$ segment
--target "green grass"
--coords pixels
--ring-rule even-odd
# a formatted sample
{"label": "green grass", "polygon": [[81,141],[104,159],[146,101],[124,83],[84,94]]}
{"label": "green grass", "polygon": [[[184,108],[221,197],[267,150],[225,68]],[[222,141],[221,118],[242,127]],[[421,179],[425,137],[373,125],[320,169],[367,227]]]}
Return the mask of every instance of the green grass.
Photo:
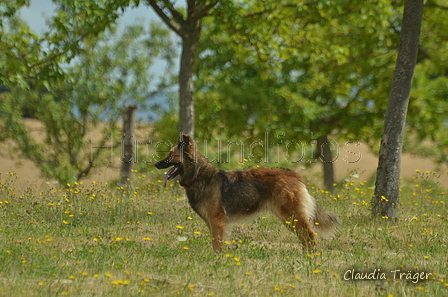
{"label": "green grass", "polygon": [[[347,182],[338,186],[335,196],[310,186],[313,195],[325,209],[339,214],[344,224],[335,240],[320,240],[319,249],[314,253],[303,252],[299,240],[269,213],[236,227],[221,253],[212,252],[209,233],[204,223],[189,207],[182,188],[173,182],[163,190],[160,173],[149,174],[135,173],[132,188],[127,190],[111,185],[95,183],[71,184],[64,188],[54,188],[46,184],[17,188],[15,173],[0,178],[0,296],[258,296],[448,296],[448,239],[448,221],[447,192],[433,183],[434,173],[417,173],[412,181],[403,181],[399,222],[391,223],[386,220],[373,220],[370,213],[373,188],[366,182]],[[376,269],[387,274],[385,280],[356,281],[344,280],[347,271],[352,269],[370,273]],[[432,274],[429,280],[414,282],[392,277],[395,270],[414,273],[424,271]]]}

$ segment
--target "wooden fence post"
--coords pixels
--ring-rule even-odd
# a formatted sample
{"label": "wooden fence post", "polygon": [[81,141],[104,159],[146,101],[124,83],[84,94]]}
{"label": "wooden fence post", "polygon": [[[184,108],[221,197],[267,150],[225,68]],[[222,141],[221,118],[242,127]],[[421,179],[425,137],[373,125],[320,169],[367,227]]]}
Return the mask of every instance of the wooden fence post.
{"label": "wooden fence post", "polygon": [[122,164],[120,173],[121,181],[121,185],[126,185],[131,177],[131,172],[133,168],[133,163],[137,162],[136,161],[135,150],[135,137],[134,133],[135,127],[135,118],[137,107],[136,105],[124,105],[123,130],[123,134],[121,144],[121,160]]}

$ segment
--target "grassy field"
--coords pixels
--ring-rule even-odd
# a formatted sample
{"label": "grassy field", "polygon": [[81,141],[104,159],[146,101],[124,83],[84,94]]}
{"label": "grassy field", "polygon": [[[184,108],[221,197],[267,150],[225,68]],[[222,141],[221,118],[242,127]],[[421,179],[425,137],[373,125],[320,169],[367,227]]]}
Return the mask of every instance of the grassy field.
{"label": "grassy field", "polygon": [[[412,180],[404,181],[401,195],[400,220],[395,223],[372,219],[370,214],[373,189],[371,183],[350,181],[338,185],[337,192],[333,195],[309,185],[313,195],[325,209],[339,214],[343,224],[338,237],[328,241],[321,240],[318,250],[312,253],[303,252],[299,240],[274,217],[270,213],[236,227],[221,253],[212,252],[209,233],[204,223],[189,207],[182,188],[173,182],[164,189],[160,172],[148,174],[135,172],[132,188],[124,189],[115,185],[93,182],[68,185],[64,188],[54,188],[44,183],[17,187],[17,174],[3,174],[0,179],[0,296],[263,296],[448,296],[448,193],[433,182],[438,173],[430,172],[417,172]],[[351,280],[364,275],[374,279],[366,280]]]}

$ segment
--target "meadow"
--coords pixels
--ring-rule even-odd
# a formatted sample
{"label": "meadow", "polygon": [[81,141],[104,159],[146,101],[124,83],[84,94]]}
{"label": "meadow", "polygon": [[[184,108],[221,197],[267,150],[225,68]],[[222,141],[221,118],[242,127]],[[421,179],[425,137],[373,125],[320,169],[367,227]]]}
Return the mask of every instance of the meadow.
{"label": "meadow", "polygon": [[[220,253],[212,251],[207,227],[188,205],[183,189],[174,181],[163,188],[163,172],[135,172],[131,186],[124,188],[118,185],[92,181],[55,187],[44,182],[18,186],[16,173],[2,174],[0,180],[0,296],[441,296],[448,296],[448,196],[447,191],[435,182],[440,173],[416,171],[412,179],[402,181],[400,208],[400,220],[391,223],[386,219],[372,219],[371,212],[372,182],[347,180],[338,185],[334,195],[309,184],[311,193],[325,209],[339,214],[343,224],[337,237],[331,240],[319,240],[320,245],[315,252],[303,251],[298,239],[273,216],[267,213],[236,227]],[[362,281],[355,278],[371,278]]]}

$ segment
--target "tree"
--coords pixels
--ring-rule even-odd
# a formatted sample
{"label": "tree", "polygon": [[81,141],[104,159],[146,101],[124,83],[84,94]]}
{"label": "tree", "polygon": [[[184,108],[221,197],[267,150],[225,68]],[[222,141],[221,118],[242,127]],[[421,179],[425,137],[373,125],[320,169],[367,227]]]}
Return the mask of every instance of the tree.
{"label": "tree", "polygon": [[[402,5],[394,1],[377,0],[373,1],[330,2],[326,1],[302,2],[292,5],[287,1],[245,1],[243,7],[234,2],[226,2],[226,9],[222,9],[222,2],[211,18],[204,19],[195,72],[197,122],[196,139],[218,137],[239,143],[243,136],[247,143],[263,140],[265,130],[274,136],[282,136],[280,142],[300,141],[305,145],[310,145],[310,141],[327,138],[342,145],[350,141],[363,143],[376,152],[379,148],[389,87],[392,79],[401,29]],[[433,157],[440,162],[446,162],[448,154],[448,142],[446,117],[448,92],[447,57],[444,53],[448,44],[445,29],[448,23],[445,0],[431,0],[426,10],[422,46],[419,56],[419,69],[414,86],[408,129],[407,151]],[[172,113],[167,113],[160,122],[161,129],[174,124]],[[420,145],[425,139],[440,144],[423,150]],[[317,149],[312,163],[321,163]],[[330,174],[333,162],[322,164]],[[333,184],[329,177],[325,184]],[[295,158],[305,164],[307,160]],[[338,156],[333,155],[330,161]]]}
{"label": "tree", "polygon": [[324,155],[317,149],[314,159],[322,162],[326,178],[325,184],[330,191],[334,182],[332,171],[334,157],[326,144],[328,139],[344,143],[348,141],[364,141],[373,145],[373,135],[378,138],[381,132],[376,123],[386,102],[381,95],[385,90],[384,86],[391,76],[388,70],[392,68],[395,51],[393,44],[397,36],[392,26],[397,18],[394,6],[383,1],[335,4],[322,1],[292,5],[284,1],[247,1],[244,7],[232,10],[219,10],[215,17],[220,19],[221,23],[211,20],[204,25],[203,41],[200,45],[200,61],[198,65],[198,99],[200,133],[207,137],[214,133],[223,133],[229,136],[243,134],[254,142],[260,134],[269,131],[273,134],[286,134],[285,141],[300,140],[307,144],[313,139],[319,140],[319,148],[327,149]]}
{"label": "tree", "polygon": [[77,1],[55,0],[58,8],[49,21],[50,29],[41,36],[37,35],[16,17],[21,7],[29,4],[29,0],[19,0],[17,1],[0,1],[0,29],[1,33],[0,46],[2,57],[0,64],[0,85],[7,87],[20,87],[25,89],[38,88],[48,84],[48,80],[63,79],[64,70],[60,68],[69,63],[82,49],[82,41],[86,38],[93,38],[112,25],[120,15],[119,10],[123,11],[128,6],[138,5],[139,1],[123,0]]}
{"label": "tree", "polygon": [[200,1],[192,0],[187,0],[187,6],[185,14],[183,9],[179,8],[175,8],[173,2],[169,0],[147,0],[147,2],[161,18],[171,30],[177,34],[182,39],[182,47],[181,51],[179,75],[179,131],[194,136],[194,130],[195,118],[193,96],[193,84],[194,62],[196,54],[196,50],[202,30],[202,19],[210,14],[210,11],[218,4],[219,0],[204,0]]}
{"label": "tree", "polygon": [[136,161],[136,157],[135,150],[136,150],[135,143],[135,117],[137,109],[137,105],[125,105],[124,109],[123,122],[122,147],[122,164],[120,172],[121,185],[126,185],[130,179],[132,173],[133,166]]}
{"label": "tree", "polygon": [[390,219],[395,219],[399,216],[397,212],[399,200],[400,170],[402,146],[407,111],[417,57],[422,18],[423,6],[423,0],[407,0],[404,5],[403,19],[400,37],[400,43],[396,65],[386,112],[383,132],[380,149],[373,209],[373,214],[376,216],[386,217]]}
{"label": "tree", "polygon": [[[147,57],[154,57],[171,48],[165,40],[170,33],[153,24],[148,31],[142,25],[128,26],[120,36],[113,26],[107,33],[97,35],[93,38],[83,37],[83,48],[76,54],[77,59],[70,65],[65,65],[62,79],[47,79],[44,83],[35,77],[27,77],[27,86],[10,83],[10,92],[1,94],[0,109],[2,116],[1,125],[22,155],[35,163],[45,177],[57,179],[62,184],[79,180],[89,174],[92,168],[102,162],[110,162],[111,156],[110,149],[101,149],[101,147],[114,146],[114,141],[119,140],[117,120],[121,118],[122,105],[127,102],[137,103],[144,107],[151,95],[148,86],[151,80],[151,75],[148,71],[153,61]],[[39,141],[32,136],[22,120],[23,110],[43,124],[44,134],[44,141]],[[91,143],[90,131],[99,126],[103,126],[101,138]],[[35,81],[44,87],[44,91],[37,89],[28,90],[29,80]],[[25,26],[22,22],[19,30],[24,30]],[[62,69],[62,65],[56,64],[57,69]],[[6,33],[14,33],[15,27]],[[41,52],[39,56],[45,56],[46,52]],[[22,49],[26,54],[26,48]]]}

